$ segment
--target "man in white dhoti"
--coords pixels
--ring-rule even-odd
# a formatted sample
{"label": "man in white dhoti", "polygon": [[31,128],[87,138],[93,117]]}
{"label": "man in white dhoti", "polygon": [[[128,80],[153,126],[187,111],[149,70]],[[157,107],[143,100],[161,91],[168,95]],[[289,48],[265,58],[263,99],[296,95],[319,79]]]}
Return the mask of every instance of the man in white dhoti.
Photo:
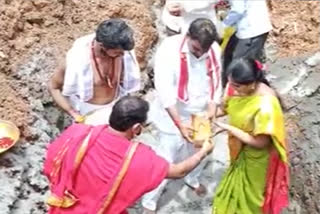
{"label": "man in white dhoti", "polygon": [[217,18],[215,6],[220,0],[166,0],[166,3],[162,13],[162,20],[164,24],[165,24],[170,35],[176,33],[186,33],[192,21],[198,18],[206,18],[211,20],[215,25],[219,34],[220,26],[220,22]]}
{"label": "man in white dhoti", "polygon": [[49,83],[49,89],[53,97],[57,104],[77,121],[80,122],[85,114],[97,109],[103,109],[103,114],[104,121],[101,123],[108,123],[108,119],[113,105],[119,98],[131,92],[134,92],[140,89],[140,69],[133,50],[134,46],[133,31],[122,19],[109,19],[101,23],[98,27],[95,33],[80,38],[75,41],[72,47],[68,52],[66,58],[66,65],[56,70]]}
{"label": "man in white dhoti", "polygon": [[[156,53],[155,60],[155,85],[157,97],[151,106],[150,119],[159,130],[159,145],[155,149],[158,155],[162,156],[169,162],[174,163],[186,157],[191,155],[195,152],[194,148],[190,142],[190,125],[191,115],[206,112],[209,118],[215,118],[216,104],[220,102],[221,94],[221,50],[216,40],[218,36],[214,24],[208,19],[200,18],[191,23],[190,27],[187,34],[177,35],[166,38],[162,43]],[[157,202],[168,180],[164,180],[158,188],[144,196],[142,202],[146,213],[155,213],[157,206]],[[203,185],[199,183],[199,176],[203,168],[203,163],[185,177],[185,183],[195,191],[199,195],[203,195],[206,191]]]}

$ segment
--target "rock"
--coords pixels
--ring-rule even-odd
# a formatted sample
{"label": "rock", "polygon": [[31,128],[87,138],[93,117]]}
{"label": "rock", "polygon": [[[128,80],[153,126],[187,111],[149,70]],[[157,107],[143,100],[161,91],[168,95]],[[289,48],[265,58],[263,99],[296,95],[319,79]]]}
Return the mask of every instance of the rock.
{"label": "rock", "polygon": [[44,26],[47,27],[49,27],[55,24],[55,20],[51,19],[48,19],[50,20],[46,20],[44,23]]}
{"label": "rock", "polygon": [[5,59],[7,59],[8,56],[2,51],[0,51],[0,58]]}
{"label": "rock", "polygon": [[317,53],[313,56],[307,59],[305,62],[308,66],[313,67],[314,67],[320,64],[320,52]]}
{"label": "rock", "polygon": [[[20,188],[22,185],[23,168],[21,165],[17,165],[18,162],[16,162],[14,167],[6,168],[1,168],[0,171],[0,184],[1,188],[0,195],[0,206],[1,208],[0,213],[3,214],[11,214],[10,210],[11,208],[17,200],[20,193]],[[6,155],[11,156],[11,153]],[[0,158],[4,158],[3,156]]]}
{"label": "rock", "polygon": [[23,1],[23,2],[20,6],[20,12],[25,13],[31,12],[34,8],[32,2],[29,0],[27,1]]}
{"label": "rock", "polygon": [[296,157],[293,158],[291,163],[294,165],[296,165],[300,162],[300,158]]}
{"label": "rock", "polygon": [[35,44],[36,43],[40,41],[40,38],[37,36],[32,37],[26,38],[24,42],[25,42],[24,45],[25,48],[29,48]]}
{"label": "rock", "polygon": [[42,104],[41,100],[34,100],[31,102],[31,106],[34,110],[42,112],[40,111],[44,111],[44,108]]}
{"label": "rock", "polygon": [[50,4],[50,0],[32,0],[32,3],[38,8],[43,8],[49,5]]}
{"label": "rock", "polygon": [[15,30],[18,31],[23,31],[24,30],[25,22],[21,21],[17,21],[14,27]]}
{"label": "rock", "polygon": [[44,17],[42,13],[38,12],[32,12],[25,14],[26,21],[30,23],[31,24],[36,24],[40,25],[43,24],[44,20]]}

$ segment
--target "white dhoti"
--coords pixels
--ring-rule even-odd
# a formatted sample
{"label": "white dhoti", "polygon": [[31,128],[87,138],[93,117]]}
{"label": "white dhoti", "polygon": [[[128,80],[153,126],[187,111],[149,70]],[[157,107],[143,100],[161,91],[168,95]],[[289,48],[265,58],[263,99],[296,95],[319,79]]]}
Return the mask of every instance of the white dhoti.
{"label": "white dhoti", "polygon": [[77,97],[73,96],[69,98],[69,99],[73,108],[77,110],[81,115],[87,115],[85,122],[87,124],[94,125],[98,125],[109,124],[109,118],[111,114],[112,110],[112,108],[118,99],[116,99],[109,103],[104,105],[91,104],[91,103],[80,101]]}
{"label": "white dhoti", "polygon": [[[157,154],[165,159],[170,163],[178,163],[184,160],[193,155],[196,151],[192,143],[187,142],[182,136],[177,128],[173,123],[167,112],[161,106],[160,101],[156,98],[152,104],[151,107],[149,116],[159,130],[158,135],[158,145],[154,149]],[[191,93],[191,97],[199,101],[197,102],[193,102],[186,107],[185,104],[178,104],[178,108],[181,115],[179,116],[184,124],[191,124],[191,113],[197,113],[202,112],[206,110],[206,99],[202,98],[205,96],[196,96]],[[157,188],[150,192],[144,195],[142,199],[142,206],[150,210],[156,210],[158,201],[165,187],[169,180],[165,179]],[[190,186],[197,189],[200,185],[199,178],[202,171],[207,161],[202,161],[199,165],[184,178],[185,183]]]}
{"label": "white dhoti", "polygon": [[[159,145],[155,150],[157,154],[165,159],[170,163],[177,163],[189,157],[195,153],[195,149],[193,145],[184,140],[181,135],[174,134],[170,134],[162,132],[159,132],[158,141],[159,139]],[[152,210],[156,210],[158,201],[166,185],[170,180],[166,178],[157,188],[150,192],[144,195],[142,199],[142,205],[146,208]],[[185,183],[190,186],[194,188],[198,188],[200,186],[199,177],[205,165],[205,161],[202,161],[199,165],[184,178]]]}

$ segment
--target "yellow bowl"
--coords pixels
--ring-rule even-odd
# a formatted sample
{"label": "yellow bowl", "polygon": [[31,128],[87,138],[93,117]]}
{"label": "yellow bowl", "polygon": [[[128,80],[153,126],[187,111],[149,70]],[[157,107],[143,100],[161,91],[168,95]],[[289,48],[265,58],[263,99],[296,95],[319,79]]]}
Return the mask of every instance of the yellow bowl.
{"label": "yellow bowl", "polygon": [[9,121],[1,120],[0,121],[0,142],[1,144],[1,139],[5,138],[9,138],[13,141],[10,144],[6,145],[1,145],[0,143],[0,154],[6,151],[16,144],[20,137],[20,131],[15,124]]}
{"label": "yellow bowl", "polygon": [[211,142],[212,132],[211,123],[209,119],[207,117],[205,113],[200,113],[196,114],[193,114],[191,118],[192,120],[192,126],[194,130],[194,132],[192,138],[195,147],[202,147],[202,144],[207,141]]}

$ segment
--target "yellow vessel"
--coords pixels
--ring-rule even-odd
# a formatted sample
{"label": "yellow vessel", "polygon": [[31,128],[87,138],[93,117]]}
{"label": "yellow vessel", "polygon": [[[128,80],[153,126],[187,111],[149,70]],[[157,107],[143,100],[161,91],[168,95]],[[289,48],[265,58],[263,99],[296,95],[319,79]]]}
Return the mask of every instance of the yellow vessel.
{"label": "yellow vessel", "polygon": [[196,147],[201,147],[203,143],[207,141],[213,143],[211,142],[212,134],[212,129],[211,122],[208,118],[205,113],[198,113],[200,114],[196,114],[192,115],[192,126],[194,130],[192,140],[193,138],[193,143],[194,143]]}

